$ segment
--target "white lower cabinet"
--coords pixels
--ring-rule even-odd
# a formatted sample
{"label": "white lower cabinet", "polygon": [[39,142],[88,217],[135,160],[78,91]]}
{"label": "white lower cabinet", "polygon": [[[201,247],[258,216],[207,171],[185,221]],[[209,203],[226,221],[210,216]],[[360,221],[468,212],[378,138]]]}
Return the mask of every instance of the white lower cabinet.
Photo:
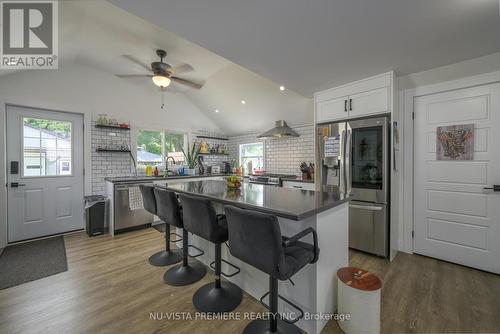
{"label": "white lower cabinet", "polygon": [[289,188],[307,190],[315,190],[315,184],[313,183],[308,182],[288,181],[283,181],[283,187],[285,188]]}

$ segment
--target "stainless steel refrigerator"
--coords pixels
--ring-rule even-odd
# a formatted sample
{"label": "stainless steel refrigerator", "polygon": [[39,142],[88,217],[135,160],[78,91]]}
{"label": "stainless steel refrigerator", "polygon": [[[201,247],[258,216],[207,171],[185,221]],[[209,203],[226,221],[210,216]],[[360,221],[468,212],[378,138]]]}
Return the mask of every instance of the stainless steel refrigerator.
{"label": "stainless steel refrigerator", "polygon": [[316,182],[324,189],[339,187],[340,191],[353,195],[353,199],[350,203],[349,216],[349,247],[380,256],[387,257],[389,253],[389,219],[390,187],[390,120],[388,116],[320,124],[316,127],[316,153],[317,161]]}

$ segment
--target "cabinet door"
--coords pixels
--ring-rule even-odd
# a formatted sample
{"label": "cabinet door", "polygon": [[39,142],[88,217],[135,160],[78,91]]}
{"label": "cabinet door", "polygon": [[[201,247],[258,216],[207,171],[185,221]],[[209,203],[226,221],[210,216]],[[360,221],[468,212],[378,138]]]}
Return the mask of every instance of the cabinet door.
{"label": "cabinet door", "polygon": [[353,95],[349,96],[349,116],[350,118],[374,114],[378,114],[385,113],[389,111],[389,96],[388,87],[384,87],[382,88],[376,89]]}
{"label": "cabinet door", "polygon": [[348,97],[346,96],[340,98],[329,100],[317,102],[316,109],[316,121],[317,123],[335,120],[344,119],[348,117],[347,104]]}

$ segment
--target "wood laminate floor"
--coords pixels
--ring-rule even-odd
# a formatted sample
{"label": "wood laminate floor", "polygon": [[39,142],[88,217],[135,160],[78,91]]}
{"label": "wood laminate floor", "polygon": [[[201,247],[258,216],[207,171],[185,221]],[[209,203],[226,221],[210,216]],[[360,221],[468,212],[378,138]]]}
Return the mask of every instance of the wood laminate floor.
{"label": "wood laminate floor", "polygon": [[[162,234],[150,229],[119,235],[113,238],[107,235],[89,238],[83,232],[65,236],[69,271],[0,291],[0,333],[235,333],[241,333],[248,320],[194,320],[190,321],[168,320],[151,320],[150,313],[160,316],[173,311],[196,314],[190,300],[194,291],[214,278],[211,272],[201,281],[189,287],[172,287],[163,283],[162,276],[166,268],[150,266],[147,261],[149,256],[164,246]],[[491,274],[420,256],[400,253],[392,263],[385,260],[357,252],[351,252],[350,264],[375,272],[383,280],[381,325],[383,333],[418,332],[500,332],[500,276]],[[264,312],[263,307],[254,299],[246,295],[236,312]],[[336,322],[330,322],[322,332],[326,334],[341,333]]]}

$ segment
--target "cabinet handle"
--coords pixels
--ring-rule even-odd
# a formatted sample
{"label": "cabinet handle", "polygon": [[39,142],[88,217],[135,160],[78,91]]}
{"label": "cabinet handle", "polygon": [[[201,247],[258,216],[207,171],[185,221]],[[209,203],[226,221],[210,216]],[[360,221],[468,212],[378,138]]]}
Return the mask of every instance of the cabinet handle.
{"label": "cabinet handle", "polygon": [[303,189],[302,188],[304,187],[300,186],[293,186],[293,188]]}
{"label": "cabinet handle", "polygon": [[352,99],[349,99],[349,110],[352,111]]}
{"label": "cabinet handle", "polygon": [[347,112],[348,111],[347,108],[347,99],[343,102],[345,102],[344,107],[344,111]]}

